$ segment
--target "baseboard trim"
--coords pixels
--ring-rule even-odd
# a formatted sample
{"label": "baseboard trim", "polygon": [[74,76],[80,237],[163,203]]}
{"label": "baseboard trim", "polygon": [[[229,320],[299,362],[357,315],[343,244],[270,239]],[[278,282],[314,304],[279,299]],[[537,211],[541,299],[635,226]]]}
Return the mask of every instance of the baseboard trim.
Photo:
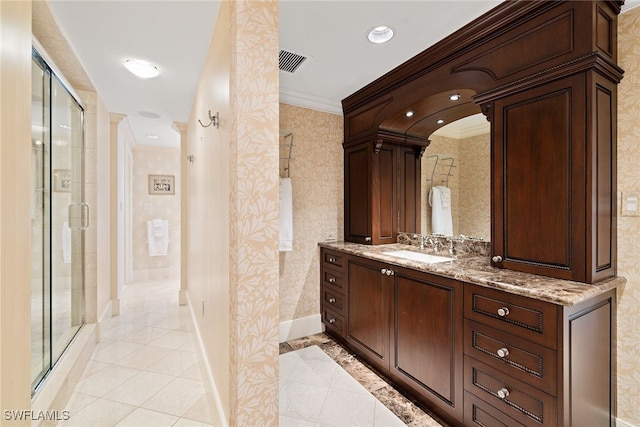
{"label": "baseboard trim", "polygon": [[215,409],[215,413],[214,415],[215,421],[214,425],[218,425],[228,427],[229,424],[224,414],[224,410],[218,389],[213,374],[209,365],[209,359],[200,332],[193,306],[190,300],[188,292],[185,294],[186,304],[188,305],[191,316],[192,323],[196,335],[198,348],[199,348],[202,367],[205,369],[209,387]]}
{"label": "baseboard trim", "polygon": [[323,332],[323,326],[321,320],[321,315],[317,314],[312,316],[281,322],[279,326],[279,342],[283,342]]}

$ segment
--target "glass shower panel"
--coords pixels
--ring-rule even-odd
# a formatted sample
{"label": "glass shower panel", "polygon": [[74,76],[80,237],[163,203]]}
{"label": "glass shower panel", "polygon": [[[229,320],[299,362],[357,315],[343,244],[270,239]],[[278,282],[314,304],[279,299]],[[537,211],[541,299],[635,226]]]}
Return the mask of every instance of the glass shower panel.
{"label": "glass shower panel", "polygon": [[84,141],[82,108],[38,53],[34,50],[32,68],[32,106],[31,165],[32,199],[31,203],[32,243],[31,291],[32,298],[31,317],[32,340],[31,377],[32,394],[51,370],[84,322],[84,250],[83,230],[87,228],[89,215],[88,205],[83,202],[83,164]]}
{"label": "glass shower panel", "polygon": [[31,385],[33,390],[50,369],[50,299],[49,295],[50,283],[49,222],[50,212],[49,193],[50,195],[49,180],[44,178],[49,175],[49,155],[50,151],[49,136],[49,115],[50,76],[48,72],[35,57],[32,62],[32,121],[31,144],[31,227],[32,260],[31,271]]}
{"label": "glass shower panel", "polygon": [[51,159],[52,181],[51,206],[51,271],[52,275],[51,292],[51,313],[52,365],[56,362],[84,321],[83,251],[82,231],[89,213],[84,210],[82,189],[83,177],[83,144],[82,109],[54,76],[52,80],[51,137],[52,141]]}

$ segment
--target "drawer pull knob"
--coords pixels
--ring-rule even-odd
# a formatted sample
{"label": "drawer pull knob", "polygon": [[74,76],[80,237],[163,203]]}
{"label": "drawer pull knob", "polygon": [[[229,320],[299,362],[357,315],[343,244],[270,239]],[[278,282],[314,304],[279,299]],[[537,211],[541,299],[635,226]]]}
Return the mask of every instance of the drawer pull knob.
{"label": "drawer pull knob", "polygon": [[330,263],[334,263],[336,262],[336,258],[332,257],[330,257],[329,260]]}
{"label": "drawer pull knob", "polygon": [[381,272],[382,275],[387,274],[387,270],[386,268],[382,268],[380,272]]}
{"label": "drawer pull knob", "polygon": [[329,318],[329,323],[332,324],[333,324],[337,321],[336,320],[335,318],[331,318],[330,320]]}
{"label": "drawer pull knob", "polygon": [[495,263],[499,263],[503,261],[503,258],[501,256],[497,255],[492,257],[492,261]]}
{"label": "drawer pull knob", "polygon": [[330,282],[328,283],[335,283],[336,281],[337,280],[333,277],[330,277],[328,281]]}
{"label": "drawer pull knob", "polygon": [[497,350],[497,354],[500,358],[504,358],[509,355],[509,350],[506,348],[501,348]]}
{"label": "drawer pull knob", "polygon": [[391,276],[395,274],[395,272],[393,270],[389,269],[387,269],[386,274],[386,275]]}
{"label": "drawer pull knob", "polygon": [[509,392],[507,388],[503,388],[497,391],[497,395],[500,399],[504,399],[509,396]]}
{"label": "drawer pull knob", "polygon": [[364,240],[366,241],[364,242],[371,242],[372,240],[372,238],[367,236]]}
{"label": "drawer pull knob", "polygon": [[336,301],[336,299],[335,298],[331,298],[327,301],[330,303],[335,303]]}
{"label": "drawer pull knob", "polygon": [[497,310],[497,314],[501,317],[505,317],[505,316],[509,315],[510,312],[508,308],[507,307],[503,307]]}

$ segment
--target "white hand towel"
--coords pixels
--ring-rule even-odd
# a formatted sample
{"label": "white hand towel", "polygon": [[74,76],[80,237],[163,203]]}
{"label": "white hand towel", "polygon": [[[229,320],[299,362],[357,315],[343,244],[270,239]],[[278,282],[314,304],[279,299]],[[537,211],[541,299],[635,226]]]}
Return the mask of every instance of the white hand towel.
{"label": "white hand towel", "polygon": [[67,222],[65,220],[62,227],[62,234],[61,239],[62,245],[63,263],[70,263],[72,258],[71,237],[71,230]]}
{"label": "white hand towel", "polygon": [[292,194],[291,178],[280,178],[279,193],[280,208],[279,225],[280,236],[279,251],[293,251],[293,217]]}
{"label": "white hand towel", "polygon": [[169,234],[168,221],[166,220],[155,219],[151,221],[147,221],[147,236],[149,256],[166,256],[168,252]]}
{"label": "white hand towel", "polygon": [[431,188],[428,199],[429,203],[432,208],[432,217],[431,232],[434,234],[438,234],[450,236],[453,235],[451,205],[451,199],[450,188],[443,186],[437,186]]}

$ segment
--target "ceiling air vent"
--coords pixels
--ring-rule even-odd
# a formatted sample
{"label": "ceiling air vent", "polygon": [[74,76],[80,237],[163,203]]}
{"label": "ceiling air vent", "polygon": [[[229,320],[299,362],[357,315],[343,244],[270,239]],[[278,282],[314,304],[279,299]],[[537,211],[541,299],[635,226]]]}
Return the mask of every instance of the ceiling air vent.
{"label": "ceiling air vent", "polygon": [[302,63],[308,59],[308,58],[299,54],[295,53],[282,49],[279,52],[279,69],[286,72],[290,73],[294,73],[298,69]]}

